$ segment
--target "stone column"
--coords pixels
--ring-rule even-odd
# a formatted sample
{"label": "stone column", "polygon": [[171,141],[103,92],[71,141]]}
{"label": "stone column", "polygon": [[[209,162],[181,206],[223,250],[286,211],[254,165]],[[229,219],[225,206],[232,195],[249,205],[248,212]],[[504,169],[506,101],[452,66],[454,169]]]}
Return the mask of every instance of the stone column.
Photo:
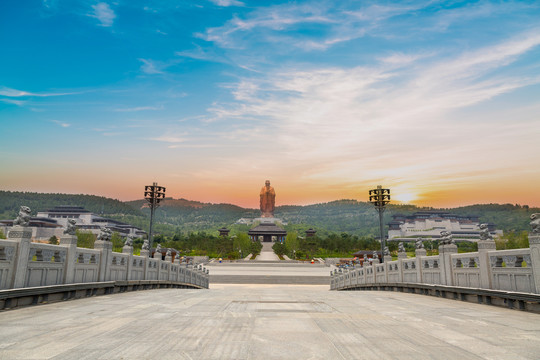
{"label": "stone column", "polygon": [[15,256],[15,263],[13,277],[12,288],[20,288],[25,287],[26,281],[26,277],[29,259],[30,247],[32,234],[32,230],[24,226],[16,225],[8,232],[8,240],[17,241],[17,248]]}
{"label": "stone column", "polygon": [[159,281],[160,279],[161,268],[162,258],[162,253],[157,251],[155,251],[153,257],[153,258],[158,260],[157,263],[157,269],[156,280]]}
{"label": "stone column", "polygon": [[531,233],[530,231],[529,236],[529,241],[531,260],[532,267],[534,280],[536,289],[536,293],[540,293],[540,234],[536,233]]}
{"label": "stone column", "polygon": [[60,237],[60,241],[59,245],[66,248],[66,253],[64,273],[64,284],[69,284],[74,282],[75,274],[75,269],[77,246],[77,237],[74,235],[65,234]]}
{"label": "stone column", "polygon": [[149,256],[149,250],[141,249],[140,254],[144,259],[144,267],[142,280],[148,280],[148,274],[149,260],[148,262]]}
{"label": "stone column", "polygon": [[374,277],[374,283],[379,283],[384,282],[384,274],[378,274],[376,264],[379,264],[380,262],[378,258],[373,258],[372,262],[372,266]]}
{"label": "stone column", "polygon": [[170,256],[166,256],[164,261],[167,263],[168,270],[167,273],[167,279],[168,281],[172,281],[171,278],[171,272],[172,256],[168,255]]}
{"label": "stone column", "polygon": [[479,260],[478,264],[480,275],[480,287],[484,289],[492,289],[492,274],[490,261],[488,251],[495,250],[496,246],[495,241],[491,240],[479,240],[478,243],[478,248]]}
{"label": "stone column", "polygon": [[439,245],[440,272],[441,280],[441,284],[444,285],[452,286],[454,282],[453,281],[453,272],[451,256],[453,254],[457,254],[457,245],[453,244],[446,245]]}
{"label": "stone column", "polygon": [[423,283],[422,270],[423,263],[422,262],[422,257],[424,257],[428,254],[426,250],[422,248],[422,249],[415,249],[416,263],[417,279],[417,283]]}
{"label": "stone column", "polygon": [[104,240],[96,240],[94,244],[94,249],[99,250],[101,254],[100,256],[99,273],[99,278],[98,278],[100,282],[104,281],[108,281],[110,278],[110,267],[112,259],[112,242]]}
{"label": "stone column", "polygon": [[408,258],[406,252],[398,252],[398,282],[401,283],[404,281],[403,268],[403,260]]}
{"label": "stone column", "polygon": [[389,282],[388,271],[389,270],[388,263],[393,260],[391,255],[384,255],[384,263],[385,283],[387,283]]}
{"label": "stone column", "polygon": [[128,260],[126,274],[126,280],[132,280],[132,276],[133,258],[133,247],[128,245],[124,245],[122,249],[122,253],[124,254],[128,254],[129,255]]}

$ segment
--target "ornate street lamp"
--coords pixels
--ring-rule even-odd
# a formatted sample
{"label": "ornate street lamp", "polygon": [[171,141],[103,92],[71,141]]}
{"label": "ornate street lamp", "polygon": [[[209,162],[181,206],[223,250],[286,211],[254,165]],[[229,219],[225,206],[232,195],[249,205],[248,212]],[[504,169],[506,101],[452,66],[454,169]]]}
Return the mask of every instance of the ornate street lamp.
{"label": "ornate street lamp", "polygon": [[[377,210],[379,214],[380,231],[381,247],[381,254],[385,255],[384,254],[384,250],[386,243],[384,236],[383,225],[383,214],[386,206],[390,201],[390,189],[383,189],[381,185],[378,185],[376,189],[369,190],[369,201],[374,205]],[[384,256],[381,256],[381,262],[384,262]]]}
{"label": "ornate street lamp", "polygon": [[150,250],[152,249],[153,238],[152,237],[153,221],[154,211],[159,205],[160,201],[164,200],[166,188],[164,187],[158,186],[156,182],[154,182],[153,185],[145,186],[145,191],[144,195],[146,200],[149,202],[149,206],[151,211],[150,224],[149,233],[148,237]]}

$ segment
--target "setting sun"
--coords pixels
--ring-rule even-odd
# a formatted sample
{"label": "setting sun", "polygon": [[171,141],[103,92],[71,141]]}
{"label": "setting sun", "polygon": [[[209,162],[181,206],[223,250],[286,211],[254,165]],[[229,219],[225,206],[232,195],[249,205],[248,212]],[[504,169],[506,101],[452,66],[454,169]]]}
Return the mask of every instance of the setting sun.
{"label": "setting sun", "polygon": [[392,200],[393,200],[406,204],[410,203],[415,200],[418,199],[418,195],[414,193],[410,192],[394,192],[391,195]]}

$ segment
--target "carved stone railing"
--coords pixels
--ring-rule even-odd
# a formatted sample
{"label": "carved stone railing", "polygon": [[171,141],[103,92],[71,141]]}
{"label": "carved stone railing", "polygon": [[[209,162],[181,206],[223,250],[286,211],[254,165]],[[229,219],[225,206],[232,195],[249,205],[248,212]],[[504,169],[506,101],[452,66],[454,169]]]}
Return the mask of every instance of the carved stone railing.
{"label": "carved stone railing", "polygon": [[199,288],[208,288],[209,284],[207,271],[201,268],[188,267],[186,264],[174,263],[169,255],[163,261],[160,254],[156,254],[157,258],[150,258],[147,250],[142,250],[140,256],[134,255],[132,247],[124,246],[122,253],[112,252],[112,245],[110,241],[99,240],[95,242],[94,249],[78,248],[76,235],[65,235],[61,237],[59,245],[32,243],[30,239],[32,234],[27,228],[20,226],[15,226],[8,233],[8,239],[0,241],[0,290],[33,287],[85,283],[152,280],[157,281],[175,282]]}
{"label": "carved stone railing", "polygon": [[534,276],[532,266],[531,252],[530,249],[512,249],[514,250],[488,251],[492,273],[493,289],[523,292],[540,292],[537,289],[535,290]]}
{"label": "carved stone railing", "polygon": [[456,254],[452,256],[452,264],[454,285],[458,286],[480,288],[480,269],[479,252],[472,252],[470,253]]}
{"label": "carved stone railing", "polygon": [[427,257],[425,249],[417,249],[415,258],[407,258],[405,253],[400,253],[398,260],[393,260],[387,255],[383,264],[376,263],[359,268],[346,270],[336,270],[331,272],[331,290],[343,290],[380,284],[426,284],[479,289],[509,291],[536,294],[540,294],[540,235],[533,233],[529,237],[530,248],[509,250],[496,250],[494,241],[478,241],[478,252],[462,253],[458,255],[456,245],[452,244],[440,245],[439,250],[439,255]]}

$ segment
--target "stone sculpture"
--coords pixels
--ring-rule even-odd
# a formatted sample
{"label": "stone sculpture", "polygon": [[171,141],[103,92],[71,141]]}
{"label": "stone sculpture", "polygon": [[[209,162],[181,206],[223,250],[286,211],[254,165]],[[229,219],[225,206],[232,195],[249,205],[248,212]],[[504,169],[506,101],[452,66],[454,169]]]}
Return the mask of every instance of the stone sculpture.
{"label": "stone sculpture", "polygon": [[104,226],[100,228],[100,232],[97,238],[97,240],[106,241],[111,241],[112,233],[112,231],[108,228]]}
{"label": "stone sculpture", "polygon": [[274,188],[270,185],[270,181],[266,179],[265,186],[262,187],[260,193],[260,203],[261,217],[274,217],[275,201],[275,192]]}
{"label": "stone sculpture", "polygon": [[13,226],[18,225],[25,227],[29,225],[31,215],[31,211],[29,207],[25,206],[21,206],[17,217],[13,222]]}
{"label": "stone sculpture", "polygon": [[76,235],[76,220],[74,219],[68,219],[66,227],[63,232],[64,234],[71,235]]}
{"label": "stone sculpture", "polygon": [[536,235],[540,234],[540,213],[535,213],[530,216],[531,221],[530,224],[532,230],[531,232]]}
{"label": "stone sculpture", "polygon": [[415,242],[415,248],[419,250],[422,249],[424,249],[424,244],[423,246],[422,238],[418,238]]}
{"label": "stone sculpture", "polygon": [[161,253],[161,250],[162,248],[160,244],[157,244],[155,251],[157,253]]}
{"label": "stone sculpture", "polygon": [[133,235],[128,235],[125,242],[124,246],[128,246],[132,247],[133,246],[133,242],[134,238]]}
{"label": "stone sculpture", "polygon": [[399,242],[398,247],[398,252],[400,253],[404,253],[405,251],[404,245],[403,242]]}
{"label": "stone sculpture", "polygon": [[142,246],[142,250],[149,250],[149,240],[147,239],[145,239]]}
{"label": "stone sculpture", "polygon": [[453,238],[451,233],[447,231],[441,231],[440,233],[441,237],[440,240],[440,244],[443,245],[455,244],[455,242]]}
{"label": "stone sculpture", "polygon": [[480,230],[479,234],[481,242],[482,241],[488,241],[493,240],[493,239],[488,228],[488,224],[484,224],[486,223],[479,225]]}
{"label": "stone sculpture", "polygon": [[172,252],[171,248],[168,248],[166,252],[166,256],[172,256]]}
{"label": "stone sculpture", "polygon": [[372,257],[374,258],[372,259],[378,259],[378,252],[377,251],[373,251]]}
{"label": "stone sculpture", "polygon": [[368,262],[368,258],[367,254],[364,254],[363,257],[364,264],[367,264]]}
{"label": "stone sculpture", "polygon": [[384,256],[390,256],[390,252],[388,247],[386,245],[384,248]]}

